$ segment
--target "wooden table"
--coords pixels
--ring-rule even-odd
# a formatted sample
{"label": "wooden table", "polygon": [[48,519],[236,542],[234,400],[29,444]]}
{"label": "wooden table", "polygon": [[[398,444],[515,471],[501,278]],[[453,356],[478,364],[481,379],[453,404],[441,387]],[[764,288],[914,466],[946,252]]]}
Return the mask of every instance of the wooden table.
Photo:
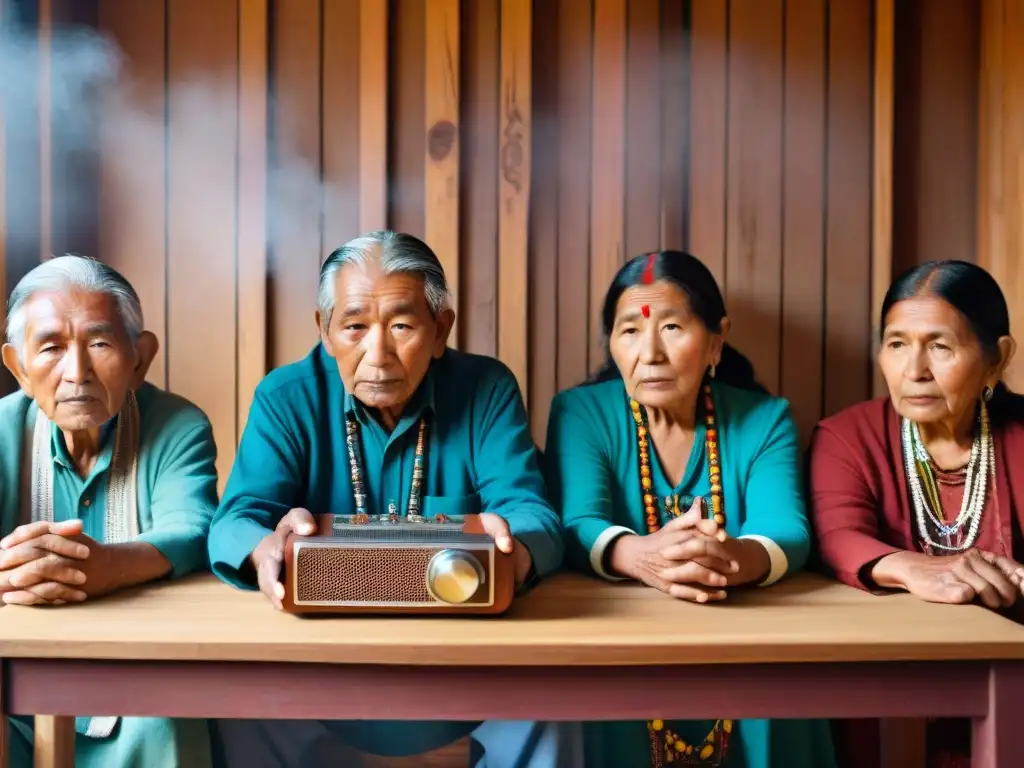
{"label": "wooden table", "polygon": [[[664,718],[871,717],[961,716],[975,718],[975,768],[1001,768],[1024,763],[1024,628],[979,607],[930,605],[905,595],[876,597],[809,575],[794,578],[768,589],[735,593],[727,603],[706,607],[678,602],[649,589],[563,574],[544,583],[501,618],[469,619],[391,618],[302,619],[273,612],[259,594],[239,592],[206,576],[145,588],[87,605],[51,609],[5,607],[0,614],[0,713],[72,716],[76,714],[226,718],[360,719],[370,712],[387,719],[489,719],[583,720]],[[66,721],[48,719],[37,755],[37,768],[64,765]]]}

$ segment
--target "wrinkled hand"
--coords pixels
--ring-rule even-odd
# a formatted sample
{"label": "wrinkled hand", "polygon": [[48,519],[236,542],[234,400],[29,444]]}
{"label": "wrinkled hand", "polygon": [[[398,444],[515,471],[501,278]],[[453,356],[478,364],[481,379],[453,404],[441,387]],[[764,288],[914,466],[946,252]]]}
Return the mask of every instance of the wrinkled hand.
{"label": "wrinkled hand", "polygon": [[98,557],[100,545],[82,534],[82,520],[73,520],[60,523],[38,522],[18,527],[0,542],[0,594],[5,604],[36,605],[59,605],[71,602],[81,602],[102,588],[102,557]]}
{"label": "wrinkled hand", "polygon": [[711,519],[702,519],[702,499],[698,497],[687,511],[652,534],[622,536],[614,542],[611,554],[613,570],[623,575],[654,587],[676,598],[700,603],[725,599],[728,574],[738,573],[740,567],[725,532]]}
{"label": "wrinkled hand", "polygon": [[522,585],[528,575],[532,565],[532,557],[527,547],[513,538],[507,522],[501,517],[493,513],[482,513],[479,518],[485,532],[493,538],[498,549],[505,554],[513,554],[515,559],[515,582],[517,587]]}
{"label": "wrinkled hand", "polygon": [[986,606],[993,609],[1005,608],[1014,604],[1022,593],[1021,585],[1024,580],[1024,567],[1011,559],[973,549],[957,556],[947,557],[934,557],[912,552],[900,552],[883,558],[872,568],[872,576],[879,585],[902,587],[912,594],[929,602],[963,604],[979,599]]}
{"label": "wrinkled hand", "polygon": [[316,531],[316,523],[311,513],[304,508],[292,508],[278,523],[274,532],[264,537],[253,552],[251,558],[256,570],[259,589],[270,601],[276,610],[281,610],[284,596],[284,586],[280,581],[280,574],[284,559],[284,548],[288,535],[292,533],[302,536],[313,535]]}

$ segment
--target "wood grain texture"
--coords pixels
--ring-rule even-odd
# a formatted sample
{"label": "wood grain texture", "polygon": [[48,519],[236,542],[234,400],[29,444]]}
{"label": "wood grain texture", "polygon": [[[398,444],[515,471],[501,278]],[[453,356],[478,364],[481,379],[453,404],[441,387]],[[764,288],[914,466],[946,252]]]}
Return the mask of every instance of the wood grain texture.
{"label": "wood grain texture", "polygon": [[389,156],[393,159],[391,172],[395,182],[390,189],[389,208],[389,227],[423,238],[426,230],[424,214],[426,134],[424,130],[425,120],[425,94],[426,0],[393,0],[393,36],[390,48],[390,66],[394,74],[391,85],[389,109],[393,115],[393,130],[390,137]]}
{"label": "wood grain texture", "polygon": [[[876,0],[874,18],[872,172],[871,317],[871,334],[873,358],[880,347],[881,329],[880,311],[886,294],[894,276],[893,261],[893,191],[894,173],[893,156],[895,95],[894,88],[895,22],[895,0]],[[877,365],[872,380],[872,395],[878,397],[886,394],[887,388]]]}
{"label": "wood grain texture", "polygon": [[[598,367],[603,360],[601,333],[597,310],[590,302],[590,209],[593,78],[593,8],[590,0],[559,0],[559,38],[557,71],[558,93],[557,119],[559,150],[558,173],[558,275],[557,330],[558,344],[557,383],[559,390],[584,382],[591,367]],[[591,357],[593,349],[598,350],[598,358]]]}
{"label": "wood grain texture", "polygon": [[[125,50],[125,92],[148,110],[143,135],[136,138],[122,112],[108,108],[102,141],[100,255],[124,271],[141,292],[150,326],[164,344],[149,379],[207,399],[221,439],[231,445],[244,424],[252,389],[267,370],[305,357],[317,339],[313,321],[318,267],[331,247],[381,224],[425,238],[447,262],[459,317],[455,346],[499,358],[511,367],[530,402],[531,433],[542,444],[552,394],[582,382],[605,358],[599,309],[615,270],[635,251],[684,247],[708,264],[728,299],[733,341],[752,358],[764,383],[790,400],[804,438],[820,417],[871,394],[872,305],[882,284],[877,240],[884,200],[873,189],[884,146],[875,134],[875,19],[870,7],[847,0],[692,0],[428,1],[215,0],[210,11],[223,35],[201,32],[165,50],[165,1],[98,0],[101,24]],[[38,260],[39,199],[37,135],[6,150],[7,217],[30,224],[6,244],[6,285]],[[231,61],[218,104],[194,125],[180,122],[197,87],[181,80],[182,61],[200,84],[219,82],[218,68]],[[180,344],[200,303],[220,316],[201,372],[196,350]],[[444,116],[455,116],[443,168],[429,160],[431,128]],[[194,163],[191,137],[202,122],[209,126],[211,163]],[[980,190],[1017,184],[986,173]],[[61,242],[87,242],[88,232],[59,232]],[[188,2],[170,8],[171,22],[193,13]],[[218,272],[215,281],[195,278],[200,264]],[[20,126],[39,123],[35,100]],[[213,198],[234,201],[225,208],[204,204]],[[518,188],[505,178],[514,166]]]}
{"label": "wood grain texture", "polygon": [[[626,0],[595,0],[593,22],[593,74],[591,187],[590,250],[590,281],[589,316],[595,327],[600,328],[599,319],[605,294],[618,269],[624,262],[625,147],[624,141],[626,102],[626,38],[627,16]],[[589,363],[590,372],[594,372],[603,361],[604,345],[603,333],[592,334]]]}
{"label": "wood grain texture", "polygon": [[782,321],[779,394],[789,400],[805,446],[822,412],[823,312],[826,146],[826,75],[827,27],[826,4],[823,0],[789,0],[786,7],[785,56],[785,98],[782,207],[783,217]]}
{"label": "wood grain texture", "polygon": [[168,297],[168,388],[197,404],[210,418],[218,449],[217,468],[222,484],[230,471],[236,447],[237,339],[236,257],[238,118],[237,90],[239,9],[236,0],[178,0],[168,7],[167,45],[168,77],[172,85],[168,97],[167,293]]}
{"label": "wood grain texture", "polygon": [[780,328],[782,259],[783,75],[783,41],[784,21],[782,0],[732,0],[730,6],[726,221],[726,307],[732,322],[730,342],[751,360],[759,380],[772,392],[779,392]]}
{"label": "wood grain texture", "polygon": [[624,197],[624,240],[623,261],[642,253],[655,251],[661,246],[661,187],[662,181],[661,104],[664,91],[661,82],[661,0],[629,0],[627,10],[625,118]]}
{"label": "wood grain texture", "polygon": [[690,157],[689,147],[690,139],[689,95],[690,83],[689,48],[686,9],[683,3],[662,2],[660,26],[661,34],[660,48],[661,56],[662,117],[660,170],[661,180],[661,204],[660,219],[661,247],[666,250],[684,250],[687,242],[687,188]]}
{"label": "wood grain texture", "polygon": [[[461,145],[459,138],[460,129],[459,84],[460,58],[460,13],[459,0],[426,0],[425,51],[425,210],[425,239],[441,261],[456,308],[460,291],[459,236],[459,176]],[[459,327],[457,322],[449,339],[449,346],[458,346]]]}
{"label": "wood grain texture", "polygon": [[[984,3],[977,0],[952,0],[937,3],[926,0],[902,0],[893,5],[892,85],[896,103],[893,142],[893,269],[898,274],[924,261],[939,258],[956,258],[975,262],[977,217],[979,69],[980,14]],[[876,61],[880,45],[885,48],[884,29],[878,23],[885,6],[876,4]]]}
{"label": "wood grain texture", "polygon": [[385,228],[387,215],[387,160],[388,115],[387,104],[388,82],[388,4],[379,0],[361,0],[359,11],[360,30],[359,89],[359,231],[366,232]]}
{"label": "wood grain texture", "polygon": [[460,272],[463,283],[457,310],[462,318],[460,343],[467,352],[492,356],[497,353],[498,259],[498,208],[500,85],[500,0],[479,0],[462,4],[462,29],[465,66],[463,72],[462,143],[460,225]]}
{"label": "wood grain texture", "polygon": [[242,435],[255,390],[267,370],[267,313],[266,290],[268,227],[267,218],[267,164],[268,152],[269,0],[240,0],[239,10],[238,137],[238,224],[236,232],[237,244],[237,307],[236,338],[237,352],[236,435]]}
{"label": "wood grain texture", "polygon": [[39,76],[38,92],[39,128],[40,187],[39,260],[44,261],[53,257],[53,203],[53,162],[53,63],[54,0],[38,0],[38,24],[37,33]]}
{"label": "wood grain texture", "polygon": [[101,0],[99,6],[99,29],[117,44],[126,60],[121,87],[111,96],[115,101],[104,108],[109,117],[101,123],[100,168],[100,241],[98,257],[122,273],[132,284],[140,298],[147,329],[156,335],[162,345],[147,374],[147,381],[161,388],[167,385],[167,288],[166,131],[167,105],[165,97],[166,61],[166,1],[139,3],[129,0]]}
{"label": "wood grain texture", "polygon": [[[1012,323],[1018,323],[1024,308],[1024,269],[1020,256],[1024,249],[1024,114],[1024,55],[1018,42],[1024,31],[1024,10],[1016,3],[1003,0],[987,0],[982,4],[981,37],[979,193],[978,218],[978,263],[991,272],[1002,288],[1010,311]],[[1016,355],[1007,372],[1006,381],[1010,388],[1019,391],[1024,387],[1024,363],[1020,355]]]}
{"label": "wood grain texture", "polygon": [[73,717],[36,714],[34,721],[34,766],[41,768],[74,768],[75,760],[75,721]]}
{"label": "wood grain texture", "polygon": [[[319,248],[319,262],[323,262],[332,251],[364,232],[360,228],[362,184],[361,173],[363,161],[361,127],[363,97],[361,71],[362,46],[360,33],[362,8],[360,3],[322,3],[321,35],[320,138],[322,197],[321,242]],[[307,302],[310,307],[314,304],[312,294]]]}
{"label": "wood grain texture", "polygon": [[321,3],[317,0],[274,0],[271,8],[273,23],[270,31],[271,49],[271,133],[269,193],[268,314],[268,365],[274,368],[303,358],[318,340],[314,317],[319,267],[322,261],[322,195],[321,72]]}
{"label": "wood grain texture", "polygon": [[0,627],[0,654],[5,658],[287,662],[426,666],[521,666],[526,668],[599,665],[604,666],[786,663],[1012,659],[1024,658],[1024,628],[980,607],[931,604],[902,593],[882,599],[813,575],[799,574],[769,589],[735,593],[724,611],[679,601],[636,583],[611,584],[566,572],[543,582],[497,621],[466,618],[347,618],[310,621],[272,610],[260,593],[238,591],[205,573],[174,583],[155,584],[61,612],[7,606]]}
{"label": "wood grain texture", "polygon": [[498,282],[501,291],[498,306],[498,356],[511,369],[517,380],[524,398],[528,403],[528,340],[527,315],[524,311],[528,296],[528,235],[531,188],[532,104],[532,65],[531,44],[532,0],[501,0],[501,84],[500,88],[499,149]]}
{"label": "wood grain texture", "polygon": [[[557,121],[549,119],[535,120],[532,139],[532,191],[529,203],[529,260],[528,325],[530,422],[534,440],[539,445],[544,445],[550,404],[557,391],[558,336],[557,332],[558,270],[558,207],[559,189],[558,166],[559,147]],[[557,73],[559,34],[559,8],[556,2],[535,5],[532,61],[535,67],[542,72]],[[534,82],[533,107],[535,115],[557,115],[559,89],[557,76],[548,76]]]}
{"label": "wood grain texture", "polygon": [[690,7],[691,50],[690,123],[689,225],[689,251],[712,271],[723,293],[727,290],[726,256],[726,182],[728,125],[727,114],[729,87],[728,64],[728,24],[730,4],[719,0],[692,0]]}
{"label": "wood grain texture", "polygon": [[872,6],[859,0],[831,0],[830,15],[826,205],[828,213],[826,226],[825,311],[824,411],[831,413],[866,399],[871,391],[872,363],[867,353],[871,348],[871,321],[869,315],[871,304],[871,121],[870,116],[872,63],[871,58]]}

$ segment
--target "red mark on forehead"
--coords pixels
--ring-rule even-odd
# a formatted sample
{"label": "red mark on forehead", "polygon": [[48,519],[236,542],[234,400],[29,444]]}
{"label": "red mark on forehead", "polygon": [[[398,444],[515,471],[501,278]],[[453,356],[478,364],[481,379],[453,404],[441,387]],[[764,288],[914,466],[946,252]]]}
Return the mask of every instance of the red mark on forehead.
{"label": "red mark on forehead", "polygon": [[656,255],[654,252],[648,255],[647,263],[644,271],[642,280],[643,284],[648,285],[652,284],[654,281],[653,272]]}
{"label": "red mark on forehead", "polygon": [[641,306],[641,311],[644,318],[649,318],[650,314],[650,309],[649,305],[645,304]]}

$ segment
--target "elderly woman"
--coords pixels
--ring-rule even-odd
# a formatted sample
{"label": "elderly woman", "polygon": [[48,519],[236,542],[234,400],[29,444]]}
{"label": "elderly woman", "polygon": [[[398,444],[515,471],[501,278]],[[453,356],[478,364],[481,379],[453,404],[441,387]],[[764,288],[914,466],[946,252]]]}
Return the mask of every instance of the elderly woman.
{"label": "elderly woman", "polygon": [[[210,423],[197,406],[143,382],[159,345],[154,335],[145,331],[138,296],[121,274],[93,259],[69,256],[49,260],[28,273],[11,293],[3,360],[22,390],[0,400],[0,537],[0,596],[5,604],[56,606],[96,599],[121,589],[167,577],[177,577],[206,566],[206,535],[217,503],[215,448]],[[74,763],[80,768],[209,766],[211,762],[207,722],[145,718],[79,717]],[[11,718],[13,766],[31,766],[33,733],[30,719]]]}
{"label": "elderly woman", "polygon": [[[1020,566],[1015,559],[1024,557],[1021,535],[1024,495],[1024,399],[1009,392],[1000,380],[1015,350],[1006,302],[996,282],[982,267],[959,261],[938,261],[921,265],[900,276],[891,286],[880,309],[881,347],[877,357],[890,396],[856,405],[820,422],[812,441],[810,463],[812,519],[824,564],[846,583],[878,594],[905,591],[929,601],[945,603],[979,603],[997,611],[1020,606]],[[958,729],[947,723],[932,728],[933,765],[956,764],[946,753],[964,753],[969,738],[966,722]]]}
{"label": "elderly woman", "polygon": [[[796,430],[786,401],[769,396],[755,381],[748,361],[724,343],[730,326],[721,294],[711,273],[692,255],[671,251],[635,257],[618,272],[605,298],[602,317],[611,360],[595,382],[559,394],[552,404],[545,456],[550,490],[565,524],[569,559],[577,566],[609,580],[632,578],[682,600],[713,604],[743,585],[767,586],[802,567],[809,553],[810,535],[802,498]],[[585,725],[587,768],[636,768],[666,765],[716,765],[734,768],[827,768],[835,763],[826,721],[664,722],[653,712],[649,721]]]}

